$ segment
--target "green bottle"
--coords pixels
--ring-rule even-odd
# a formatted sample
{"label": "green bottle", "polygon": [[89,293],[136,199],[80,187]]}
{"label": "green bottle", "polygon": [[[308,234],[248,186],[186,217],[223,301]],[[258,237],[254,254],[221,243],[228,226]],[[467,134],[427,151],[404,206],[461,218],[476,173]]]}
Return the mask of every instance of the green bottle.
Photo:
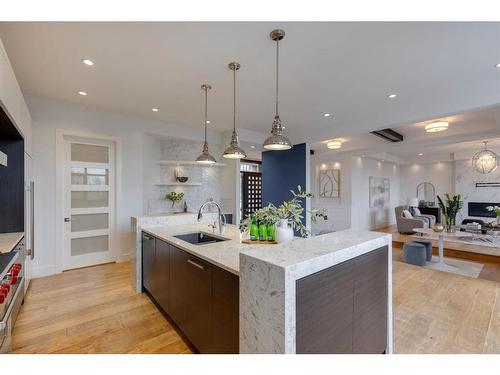
{"label": "green bottle", "polygon": [[250,230],[250,239],[251,241],[255,241],[258,240],[259,234],[259,230],[256,219],[254,218],[253,218],[251,223]]}
{"label": "green bottle", "polygon": [[266,241],[267,239],[267,226],[265,221],[263,220],[261,221],[259,221],[259,241]]}
{"label": "green bottle", "polygon": [[275,224],[273,223],[268,223],[267,228],[267,240],[270,241],[275,241],[276,237],[275,228]]}

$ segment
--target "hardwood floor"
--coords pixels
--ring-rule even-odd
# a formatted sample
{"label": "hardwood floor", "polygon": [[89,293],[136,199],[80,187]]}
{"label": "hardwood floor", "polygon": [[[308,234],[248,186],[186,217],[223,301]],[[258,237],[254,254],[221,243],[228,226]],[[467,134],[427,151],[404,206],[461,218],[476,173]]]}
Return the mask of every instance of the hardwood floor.
{"label": "hardwood floor", "polygon": [[[192,353],[191,349],[145,294],[136,294],[131,285],[131,263],[120,263],[99,266],[67,272],[59,275],[33,280],[13,333],[14,353]],[[393,259],[394,340],[394,353],[500,353],[500,283],[487,280],[474,279],[404,264],[398,260],[402,252],[395,247]]]}
{"label": "hardwood floor", "polygon": [[13,345],[14,353],[192,353],[191,349],[145,294],[136,294],[132,287],[131,264],[127,263],[109,264],[66,272],[58,275],[33,280],[13,332]]}

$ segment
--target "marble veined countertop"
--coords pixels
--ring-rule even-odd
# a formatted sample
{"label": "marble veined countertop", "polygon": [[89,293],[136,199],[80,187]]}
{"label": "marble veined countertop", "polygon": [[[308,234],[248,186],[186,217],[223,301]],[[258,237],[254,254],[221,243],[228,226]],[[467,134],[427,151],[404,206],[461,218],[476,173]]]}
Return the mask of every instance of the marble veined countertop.
{"label": "marble veined countertop", "polygon": [[15,246],[22,238],[24,236],[24,232],[15,232],[13,233],[1,233],[0,236],[0,253],[10,252]]}
{"label": "marble veined countertop", "polygon": [[240,270],[240,253],[278,267],[282,267],[297,272],[303,271],[305,275],[316,272],[324,268],[326,264],[331,265],[350,259],[374,248],[366,245],[368,241],[372,246],[382,246],[391,241],[391,236],[387,234],[367,231],[353,230],[346,230],[308,238],[296,238],[288,243],[272,245],[250,244],[241,243],[241,240],[249,237],[240,233],[238,227],[234,225],[227,225],[224,233],[220,236],[230,240],[202,245],[194,245],[182,240],[172,237],[175,235],[199,231],[205,232],[211,235],[218,236],[217,232],[213,233],[206,224],[188,224],[186,225],[179,225],[144,228],[142,230],[153,235],[211,263],[238,275]]}

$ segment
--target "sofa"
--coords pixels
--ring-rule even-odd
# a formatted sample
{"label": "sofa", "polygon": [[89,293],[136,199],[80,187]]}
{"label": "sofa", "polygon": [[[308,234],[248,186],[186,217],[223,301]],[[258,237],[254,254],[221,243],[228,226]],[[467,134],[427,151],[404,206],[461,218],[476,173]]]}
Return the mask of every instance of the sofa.
{"label": "sofa", "polygon": [[403,234],[411,234],[415,233],[412,228],[430,228],[436,222],[432,222],[428,217],[420,216],[415,216],[411,215],[411,217],[406,217],[402,214],[405,210],[409,211],[408,206],[395,206],[395,212],[397,227],[399,232]]}

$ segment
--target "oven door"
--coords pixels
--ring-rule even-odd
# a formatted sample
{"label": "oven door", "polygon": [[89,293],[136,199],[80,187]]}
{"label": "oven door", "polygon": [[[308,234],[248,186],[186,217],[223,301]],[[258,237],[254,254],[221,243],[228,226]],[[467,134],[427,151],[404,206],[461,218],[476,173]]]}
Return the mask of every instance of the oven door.
{"label": "oven door", "polygon": [[25,281],[23,277],[19,282],[13,297],[11,301],[7,311],[2,321],[0,321],[0,353],[7,353],[11,351],[12,347],[12,331],[24,298],[24,285]]}

